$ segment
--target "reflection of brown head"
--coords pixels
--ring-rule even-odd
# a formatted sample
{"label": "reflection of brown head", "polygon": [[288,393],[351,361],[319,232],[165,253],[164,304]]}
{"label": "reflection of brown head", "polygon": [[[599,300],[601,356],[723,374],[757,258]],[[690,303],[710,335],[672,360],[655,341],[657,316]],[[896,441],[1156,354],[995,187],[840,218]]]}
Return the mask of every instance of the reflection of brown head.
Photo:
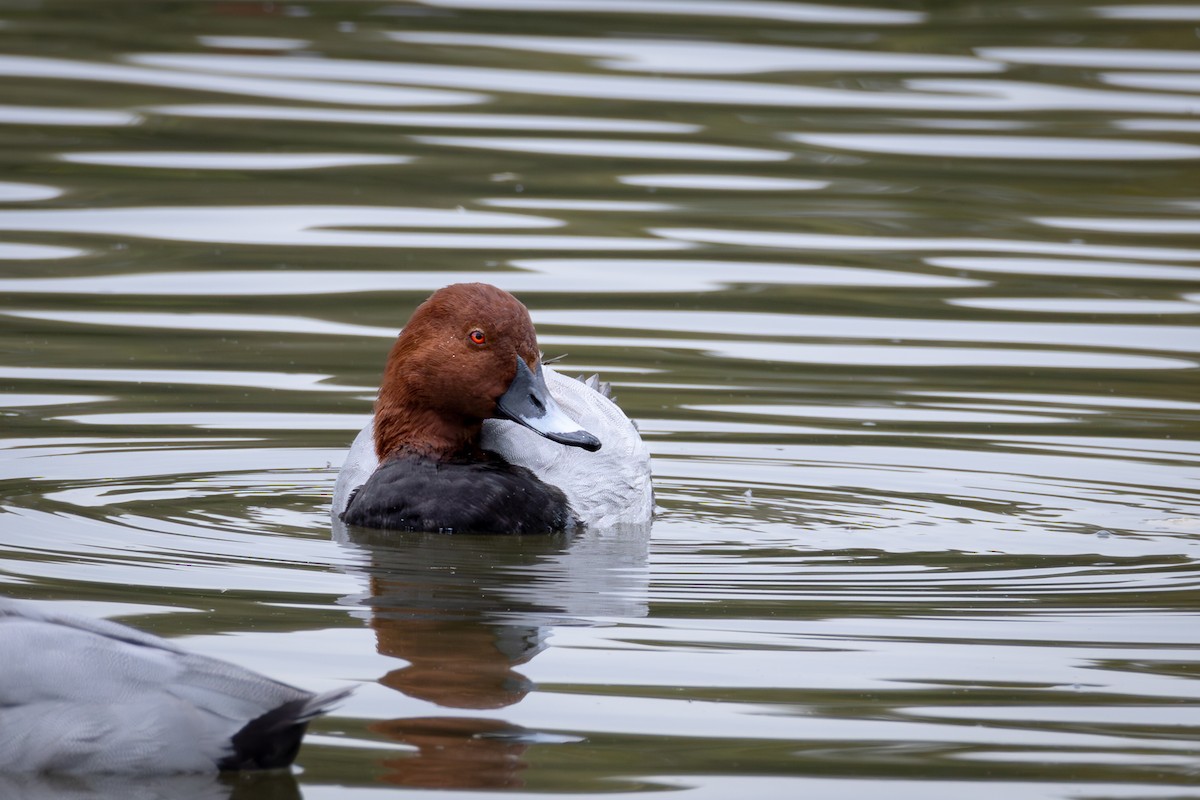
{"label": "reflection of brown head", "polygon": [[410,665],[391,672],[381,680],[383,684],[416,698],[455,708],[499,708],[519,702],[532,688],[530,681],[512,669],[514,661],[497,647],[497,628],[472,620],[399,619],[386,616],[377,616],[371,621],[376,633],[378,650],[381,654],[406,659]]}
{"label": "reflection of brown head", "polygon": [[[528,636],[505,636],[512,629],[490,624],[472,616],[445,619],[448,614],[439,610],[400,605],[397,600],[407,596],[406,604],[438,589],[396,578],[371,577],[371,595],[392,601],[385,604],[386,612],[372,615],[371,625],[376,633],[376,648],[381,655],[403,658],[409,665],[385,674],[382,683],[409,696],[457,709],[497,709],[520,702],[533,687],[529,680],[511,668],[535,656],[536,631],[529,630]],[[514,651],[506,652],[501,639],[516,644]]]}
{"label": "reflection of brown head", "polygon": [[485,789],[490,788],[520,788],[524,785],[519,774],[529,765],[521,759],[528,746],[512,738],[513,728],[500,721],[463,718],[418,718],[375,723],[369,728],[395,741],[416,747],[418,753],[381,762],[388,770],[382,781],[395,785],[431,788]]}
{"label": "reflection of brown head", "polygon": [[402,447],[429,455],[450,455],[477,439],[482,420],[496,416],[496,402],[513,381],[518,356],[536,371],[540,357],[534,328],[526,307],[510,294],[486,283],[454,284],[436,292],[415,310],[389,355],[375,411],[375,437],[377,456],[382,461]]}

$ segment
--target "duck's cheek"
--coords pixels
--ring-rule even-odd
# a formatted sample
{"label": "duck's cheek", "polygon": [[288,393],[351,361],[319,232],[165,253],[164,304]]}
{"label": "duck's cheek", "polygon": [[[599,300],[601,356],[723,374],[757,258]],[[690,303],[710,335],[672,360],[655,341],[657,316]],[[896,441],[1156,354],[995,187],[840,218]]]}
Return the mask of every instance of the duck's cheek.
{"label": "duck's cheek", "polygon": [[496,417],[498,413],[497,406],[499,399],[504,393],[506,387],[495,385],[475,394],[471,400],[468,415],[475,418],[484,419]]}
{"label": "duck's cheek", "polygon": [[482,394],[473,398],[466,410],[466,416],[476,419],[487,419],[495,416],[496,401],[494,397],[489,394]]}
{"label": "duck's cheek", "polygon": [[508,390],[511,383],[511,376],[507,376],[503,379],[491,378],[485,382],[481,382],[475,394],[479,416],[486,418],[491,418],[497,416],[497,405],[502,397]]}

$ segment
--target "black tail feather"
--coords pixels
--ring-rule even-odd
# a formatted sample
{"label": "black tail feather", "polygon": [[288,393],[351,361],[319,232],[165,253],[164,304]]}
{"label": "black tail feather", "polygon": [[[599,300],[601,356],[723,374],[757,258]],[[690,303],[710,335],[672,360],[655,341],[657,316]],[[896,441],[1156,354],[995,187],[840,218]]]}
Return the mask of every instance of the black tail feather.
{"label": "black tail feather", "polygon": [[217,763],[221,771],[282,769],[290,766],[296,757],[309,722],[314,718],[324,714],[353,691],[353,686],[310,697],[287,702],[250,721],[231,738],[232,752]]}

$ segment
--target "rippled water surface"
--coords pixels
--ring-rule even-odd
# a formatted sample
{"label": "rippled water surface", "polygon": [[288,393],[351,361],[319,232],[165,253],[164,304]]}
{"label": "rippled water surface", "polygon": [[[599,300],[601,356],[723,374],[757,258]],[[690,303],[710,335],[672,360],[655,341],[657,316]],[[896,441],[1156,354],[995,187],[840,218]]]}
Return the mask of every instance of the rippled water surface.
{"label": "rippled water surface", "polygon": [[[1090,2],[889,2],[864,6],[759,0],[424,0],[420,2],[0,2],[0,581],[4,592],[121,619],[314,690],[360,683],[356,697],[314,727],[294,780],[0,778],[4,798],[393,798],[439,789],[545,795],[674,793],[695,798],[1177,798],[1196,795],[1200,764],[1200,5]],[[486,280],[517,293],[531,309],[544,350],[572,373],[602,373],[651,446],[659,512],[652,529],[537,538],[370,536],[331,527],[327,506],[346,445],[367,417],[390,339],[430,290],[461,280]]]}

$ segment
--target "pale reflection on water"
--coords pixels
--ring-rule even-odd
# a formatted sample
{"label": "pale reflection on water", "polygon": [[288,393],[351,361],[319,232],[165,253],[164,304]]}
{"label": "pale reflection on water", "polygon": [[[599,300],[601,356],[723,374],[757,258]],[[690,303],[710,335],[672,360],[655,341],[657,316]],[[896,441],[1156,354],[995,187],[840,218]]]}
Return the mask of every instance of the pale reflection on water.
{"label": "pale reflection on water", "polygon": [[771,46],[760,43],[749,45],[716,41],[694,42],[665,39],[637,39],[524,36],[433,33],[388,32],[388,37],[395,41],[439,45],[491,47],[533,52],[598,57],[597,65],[609,69],[640,72],[682,74],[748,74],[784,71],[883,73],[925,72],[932,73],[983,73],[1004,71],[1003,63],[974,58],[931,54],[883,53],[860,50]]}
{"label": "pale reflection on water", "polygon": [[375,247],[506,250],[574,250],[653,251],[689,249],[689,243],[647,238],[553,235],[483,234],[443,233],[425,231],[414,233],[385,232],[387,228],[504,229],[538,229],[562,227],[565,223],[557,219],[533,215],[460,209],[296,206],[237,206],[229,207],[152,207],[71,210],[0,210],[0,231],[75,233],[225,244],[332,247]]}
{"label": "pale reflection on water", "polygon": [[0,75],[25,79],[50,79],[136,85],[207,93],[211,92],[313,102],[329,102],[359,105],[396,106],[409,105],[454,105],[480,103],[484,100],[483,96],[471,93],[408,88],[400,89],[343,83],[300,82],[262,78],[224,77],[133,66],[25,56],[0,56]]}
{"label": "pale reflection on water", "polygon": [[376,156],[328,153],[281,154],[275,153],[240,153],[172,152],[168,153],[106,152],[89,153],[68,153],[61,156],[62,161],[103,166],[190,170],[204,169],[215,170],[285,170],[341,167],[393,165],[408,163],[412,159],[402,156]]}
{"label": "pale reflection on water", "polygon": [[191,104],[179,106],[158,106],[145,110],[161,115],[232,120],[241,119],[331,123],[346,125],[377,125],[403,127],[459,128],[497,130],[570,131],[626,133],[692,133],[701,129],[696,125],[658,121],[519,114],[492,114],[457,112],[407,112],[369,111],[308,107]]}
{"label": "pale reflection on water", "polygon": [[[162,5],[111,2],[101,14],[51,0],[0,10],[0,130],[7,169],[0,184],[0,583],[5,591],[116,617],[312,690],[361,685],[332,717],[315,722],[295,777],[142,779],[0,777],[0,796],[19,798],[392,798],[435,786],[446,797],[685,792],[688,797],[1184,797],[1200,772],[1198,414],[1200,271],[1195,4],[824,4],[762,0],[433,0],[414,2]],[[503,286],[529,304],[543,349],[570,375],[602,373],[652,450],[658,514],[652,528],[525,539],[374,534],[331,526],[327,507],[346,444],[367,418],[389,343],[415,305],[440,285],[479,279]]]}

